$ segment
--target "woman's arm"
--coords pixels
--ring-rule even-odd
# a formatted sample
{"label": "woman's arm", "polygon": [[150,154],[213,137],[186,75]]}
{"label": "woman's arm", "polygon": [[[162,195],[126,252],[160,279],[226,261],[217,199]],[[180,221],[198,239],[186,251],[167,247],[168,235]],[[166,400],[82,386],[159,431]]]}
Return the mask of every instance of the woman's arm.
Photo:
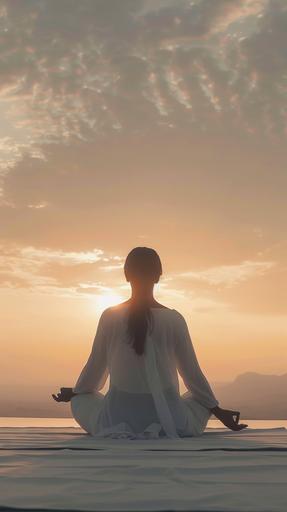
{"label": "woman's arm", "polygon": [[[193,397],[200,403],[207,408],[226,426],[232,430],[241,430],[249,425],[243,424],[239,424],[239,420],[240,412],[224,409],[222,409],[201,369],[198,361],[195,352],[187,324],[183,316],[180,313],[179,325],[177,326],[176,343],[175,354],[176,352],[177,363],[179,372],[188,390],[192,392]],[[234,421],[234,415],[236,419]]]}
{"label": "woman's arm", "polygon": [[106,346],[108,313],[106,309],[102,314],[99,320],[98,325],[91,352],[87,362],[82,371],[74,387],[72,388],[67,388],[61,387],[59,392],[56,394],[52,394],[53,399],[58,402],[68,402],[77,394],[92,392],[96,390],[100,390],[104,385],[108,376],[107,359],[107,348]]}
{"label": "woman's arm", "polygon": [[87,393],[102,389],[108,377],[107,358],[107,344],[108,320],[109,316],[107,308],[101,315],[98,324],[97,330],[95,335],[91,352],[87,362],[82,371],[75,385],[72,389],[73,393],[77,394],[82,393]]}
{"label": "woman's arm", "polygon": [[176,341],[175,352],[178,370],[186,387],[192,394],[195,399],[204,406],[209,409],[216,408],[219,404],[207,380],[200,367],[193,345],[187,324],[183,316],[181,315],[177,324],[176,333]]}

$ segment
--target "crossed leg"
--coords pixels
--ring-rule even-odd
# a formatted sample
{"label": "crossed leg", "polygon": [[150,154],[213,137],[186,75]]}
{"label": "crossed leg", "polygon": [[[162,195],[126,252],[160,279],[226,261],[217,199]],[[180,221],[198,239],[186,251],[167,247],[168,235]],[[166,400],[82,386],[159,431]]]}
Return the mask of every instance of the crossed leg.
{"label": "crossed leg", "polygon": [[72,414],[77,423],[88,433],[92,435],[94,434],[98,416],[100,412],[102,405],[104,397],[103,393],[97,392],[92,393],[86,393],[75,395],[70,401]]}

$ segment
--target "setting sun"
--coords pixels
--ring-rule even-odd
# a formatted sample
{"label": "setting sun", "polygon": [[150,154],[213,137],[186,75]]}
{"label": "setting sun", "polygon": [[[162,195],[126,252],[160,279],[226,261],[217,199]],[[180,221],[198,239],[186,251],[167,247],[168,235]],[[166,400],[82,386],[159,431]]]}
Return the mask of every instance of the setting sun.
{"label": "setting sun", "polygon": [[97,299],[97,305],[98,307],[101,311],[111,306],[113,306],[123,301],[123,298],[119,295],[115,293],[105,293],[107,294],[100,295]]}

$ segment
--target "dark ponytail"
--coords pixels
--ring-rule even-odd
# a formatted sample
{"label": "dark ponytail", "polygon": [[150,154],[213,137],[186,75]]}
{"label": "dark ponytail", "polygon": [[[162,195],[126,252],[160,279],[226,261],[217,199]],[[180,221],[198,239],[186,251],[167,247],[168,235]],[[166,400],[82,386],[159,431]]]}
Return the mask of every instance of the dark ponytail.
{"label": "dark ponytail", "polygon": [[138,355],[142,355],[144,353],[144,349],[145,341],[148,330],[148,328],[152,326],[152,317],[149,305],[142,303],[138,305],[130,304],[128,316],[128,331],[130,339],[130,342],[135,351]]}
{"label": "dark ponytail", "polygon": [[[141,281],[148,280],[154,283],[158,282],[159,278],[162,273],[162,267],[160,259],[155,250],[145,247],[135,247],[128,255],[125,262],[124,269],[126,277],[133,279],[133,278]],[[144,352],[144,347],[148,328],[152,328],[153,323],[153,319],[149,305],[145,300],[139,298],[137,302],[134,300],[130,302],[128,312],[128,331],[129,341],[137,354],[141,356]]]}

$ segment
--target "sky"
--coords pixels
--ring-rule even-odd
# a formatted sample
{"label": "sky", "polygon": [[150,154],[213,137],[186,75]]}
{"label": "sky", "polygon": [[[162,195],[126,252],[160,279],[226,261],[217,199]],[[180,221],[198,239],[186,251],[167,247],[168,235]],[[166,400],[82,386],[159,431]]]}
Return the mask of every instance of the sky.
{"label": "sky", "polygon": [[164,273],[155,289],[155,299],[185,315],[201,367],[210,382],[229,381],[247,371],[279,375],[286,372],[287,296],[286,184],[287,86],[287,2],[283,0],[15,0],[0,0],[0,287],[2,357],[0,371],[5,386],[52,386],[73,386],[89,354],[100,314],[105,308],[128,299],[131,291],[122,271],[125,258],[134,246],[154,247],[161,259]]}

